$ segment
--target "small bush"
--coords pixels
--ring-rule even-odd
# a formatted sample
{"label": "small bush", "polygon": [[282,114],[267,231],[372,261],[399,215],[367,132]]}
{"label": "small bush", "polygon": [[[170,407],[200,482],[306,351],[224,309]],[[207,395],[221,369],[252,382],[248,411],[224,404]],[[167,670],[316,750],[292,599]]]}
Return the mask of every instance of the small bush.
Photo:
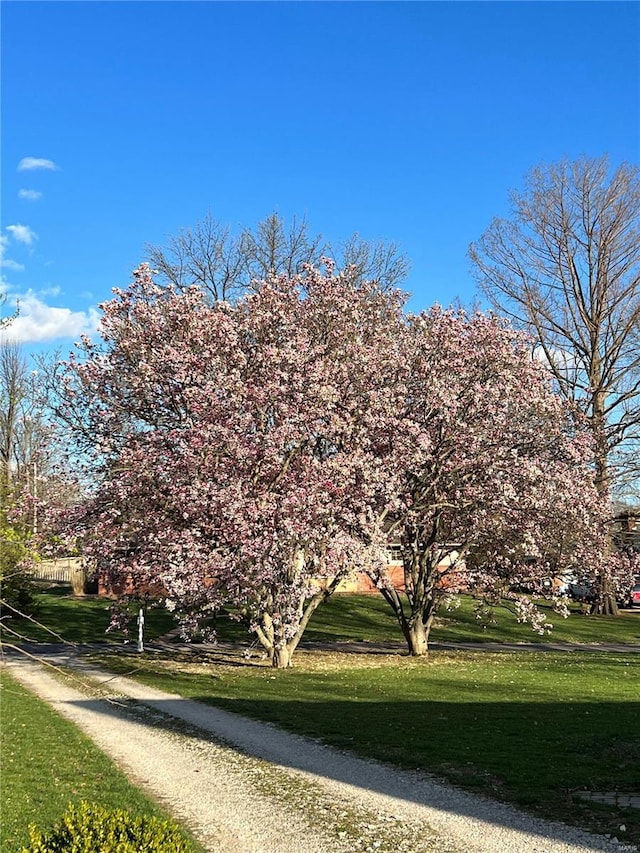
{"label": "small bush", "polygon": [[26,570],[16,568],[11,573],[5,574],[0,571],[0,598],[2,602],[0,606],[0,614],[13,618],[20,618],[24,615],[34,615],[37,610],[37,604],[34,596],[37,588],[30,573]]}
{"label": "small bush", "polygon": [[15,617],[19,614],[32,615],[35,609],[34,593],[36,588],[31,574],[26,567],[30,556],[25,539],[18,531],[3,523],[0,518],[0,598],[4,604],[2,610],[5,616]]}
{"label": "small bush", "polygon": [[123,810],[109,809],[83,801],[78,807],[70,804],[60,820],[53,828],[43,831],[30,826],[30,846],[23,848],[22,853],[192,853],[193,848],[181,834],[177,826],[171,822],[153,817],[132,814]]}

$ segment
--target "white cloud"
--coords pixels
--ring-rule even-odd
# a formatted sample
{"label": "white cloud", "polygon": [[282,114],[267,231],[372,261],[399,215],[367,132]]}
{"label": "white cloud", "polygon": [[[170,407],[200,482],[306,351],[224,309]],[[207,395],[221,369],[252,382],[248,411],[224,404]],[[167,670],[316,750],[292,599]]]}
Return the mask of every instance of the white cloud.
{"label": "white cloud", "polygon": [[67,339],[78,339],[82,333],[93,334],[99,325],[100,315],[97,309],[91,308],[87,311],[73,311],[68,308],[53,307],[46,304],[31,290],[16,299],[19,303],[19,315],[5,328],[0,333],[0,339],[9,340],[21,343],[39,343]]}
{"label": "white cloud", "polygon": [[6,226],[5,230],[9,232],[15,241],[30,246],[37,239],[37,235],[29,226],[17,224]]}
{"label": "white cloud", "polygon": [[52,160],[43,158],[26,157],[21,159],[18,165],[18,171],[45,170],[58,170],[58,166]]}
{"label": "white cloud", "polygon": [[43,193],[39,191],[31,189],[20,189],[18,193],[19,198],[24,200],[31,201],[37,201],[42,197]]}
{"label": "white cloud", "polygon": [[0,234],[0,267],[16,271],[20,271],[24,270],[24,265],[5,257],[5,253],[9,246],[10,241],[8,236]]}
{"label": "white cloud", "polygon": [[59,296],[62,291],[60,285],[49,285],[45,287],[38,290],[38,296]]}
{"label": "white cloud", "polygon": [[14,271],[22,271],[25,269],[24,265],[9,258],[0,257],[0,267]]}

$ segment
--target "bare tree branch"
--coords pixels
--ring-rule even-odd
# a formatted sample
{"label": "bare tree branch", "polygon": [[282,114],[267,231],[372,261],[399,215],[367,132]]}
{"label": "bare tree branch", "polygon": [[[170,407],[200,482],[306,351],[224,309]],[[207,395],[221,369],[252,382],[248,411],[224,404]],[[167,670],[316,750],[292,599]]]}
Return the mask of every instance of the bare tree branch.
{"label": "bare tree branch", "polygon": [[532,334],[555,377],[559,391],[578,403],[592,423],[596,446],[598,484],[602,492],[623,490],[640,477],[640,457],[637,452],[640,439],[640,172],[635,166],[623,163],[612,171],[606,156],[562,162],[534,169],[527,177],[524,192],[511,194],[512,212],[510,219],[495,219],[481,238],[469,248],[478,284],[494,306]]}
{"label": "bare tree branch", "polygon": [[228,225],[223,225],[209,215],[192,227],[181,229],[175,237],[170,238],[166,247],[146,245],[147,260],[157,272],[160,280],[182,289],[195,285],[203,290],[211,301],[225,300],[233,301],[242,293],[252,289],[254,284],[273,274],[295,276],[306,263],[318,266],[323,256],[332,257],[340,270],[351,266],[354,279],[376,280],[382,290],[398,286],[408,273],[410,264],[394,243],[365,241],[357,233],[333,250],[320,234],[312,235],[305,218],[293,218],[289,226],[275,211],[257,224],[256,229],[243,228],[238,236],[234,235]]}

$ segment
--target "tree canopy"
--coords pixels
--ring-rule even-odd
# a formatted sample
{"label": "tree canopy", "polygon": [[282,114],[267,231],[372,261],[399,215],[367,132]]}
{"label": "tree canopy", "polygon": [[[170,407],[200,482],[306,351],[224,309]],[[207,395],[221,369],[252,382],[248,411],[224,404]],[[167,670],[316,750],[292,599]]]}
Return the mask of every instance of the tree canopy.
{"label": "tree canopy", "polygon": [[531,599],[543,595],[543,581],[587,563],[595,567],[602,543],[601,502],[593,484],[591,440],[580,413],[553,392],[548,371],[531,356],[530,340],[496,317],[437,308],[408,320],[404,349],[406,391],[391,453],[395,480],[386,530],[399,541],[404,569],[405,589],[402,595],[391,582],[386,568],[371,567],[370,573],[394,611],[412,652],[426,651],[429,631],[441,602],[459,591],[473,591],[481,606],[506,600],[521,618],[543,631],[543,623]]}
{"label": "tree canopy", "polygon": [[[324,272],[308,265],[295,275],[272,275],[233,302],[211,300],[200,286],[157,285],[147,264],[136,270],[133,284],[104,305],[100,341],[85,340],[62,368],[58,414],[72,427],[79,446],[94,463],[99,487],[74,520],[85,530],[87,550],[115,577],[132,576],[137,585],[158,584],[188,630],[195,628],[223,603],[246,619],[276,666],[287,666],[314,609],[353,571],[368,572],[393,609],[413,654],[426,653],[430,624],[448,589],[471,588],[485,601],[512,597],[520,619],[538,620],[528,600],[511,596],[512,586],[573,566],[579,560],[599,561],[599,500],[589,467],[590,442],[577,411],[552,392],[547,370],[531,356],[528,341],[496,318],[435,309],[417,317],[404,315],[404,296],[329,263]],[[385,572],[388,536],[397,535],[402,549],[408,610]]]}

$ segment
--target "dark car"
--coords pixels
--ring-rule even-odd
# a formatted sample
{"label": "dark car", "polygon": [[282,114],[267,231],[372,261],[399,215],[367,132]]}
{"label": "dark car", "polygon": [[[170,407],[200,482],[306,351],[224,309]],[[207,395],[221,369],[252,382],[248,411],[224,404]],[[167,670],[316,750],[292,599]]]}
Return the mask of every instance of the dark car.
{"label": "dark car", "polygon": [[567,589],[567,593],[570,598],[575,601],[585,603],[591,603],[595,601],[597,596],[594,587],[588,583],[580,582],[570,582]]}

